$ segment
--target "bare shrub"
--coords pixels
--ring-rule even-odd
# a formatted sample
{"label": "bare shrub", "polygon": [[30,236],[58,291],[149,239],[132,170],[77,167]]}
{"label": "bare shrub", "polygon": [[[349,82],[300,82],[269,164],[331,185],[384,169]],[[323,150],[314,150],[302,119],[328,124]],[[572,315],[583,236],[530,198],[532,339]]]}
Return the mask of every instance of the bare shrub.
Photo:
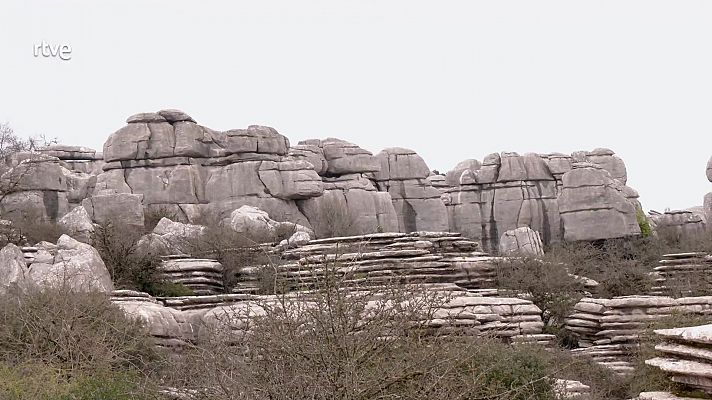
{"label": "bare shrub", "polygon": [[223,282],[228,293],[238,283],[240,271],[244,268],[265,265],[274,265],[279,263],[279,256],[269,254],[250,238],[225,226],[215,222],[208,221],[204,234],[199,237],[188,240],[186,245],[192,255],[197,256],[215,258],[223,267]]}
{"label": "bare shrub", "polygon": [[194,348],[187,350],[170,362],[177,367],[164,379],[172,385],[196,390],[206,399],[391,399],[473,398],[555,399],[551,385],[552,367],[545,364],[541,347],[511,346],[493,337],[474,337],[452,329],[435,329],[427,322],[436,319],[446,324],[447,317],[437,311],[450,299],[449,295],[414,286],[393,285],[376,288],[344,288],[344,276],[337,272],[339,264],[324,266],[324,273],[318,275],[315,290],[271,297],[248,308],[242,304],[219,316],[216,323],[205,326]]}
{"label": "bare shrub", "polygon": [[119,288],[138,290],[152,294],[156,294],[159,285],[163,283],[157,274],[161,261],[158,255],[148,253],[139,248],[138,244],[141,237],[141,231],[132,226],[109,221],[96,226],[92,239],[93,246],[97,249],[109,272],[115,285]]}
{"label": "bare shrub", "polygon": [[318,228],[316,233],[318,237],[322,238],[346,236],[359,235],[365,233],[360,231],[355,216],[350,213],[347,206],[335,201],[327,201],[325,199],[319,203],[319,217]]}
{"label": "bare shrub", "polygon": [[179,219],[175,211],[166,206],[162,205],[161,206],[148,208],[144,213],[144,228],[146,232],[151,232],[156,226],[162,218],[167,218],[173,221],[178,221]]}
{"label": "bare shrub", "polygon": [[140,323],[126,317],[122,311],[111,304],[105,294],[72,292],[62,288],[37,290],[0,297],[0,396],[4,399],[88,399],[92,398],[113,399],[149,398],[143,394],[153,390],[150,364],[158,358],[150,338]]}

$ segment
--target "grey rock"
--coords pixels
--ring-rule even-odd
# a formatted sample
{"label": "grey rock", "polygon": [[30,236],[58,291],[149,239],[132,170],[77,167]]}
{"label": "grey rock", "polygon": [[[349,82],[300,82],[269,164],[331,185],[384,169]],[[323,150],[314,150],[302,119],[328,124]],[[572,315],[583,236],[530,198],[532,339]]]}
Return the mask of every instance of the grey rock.
{"label": "grey rock", "polygon": [[28,285],[28,271],[23,252],[16,245],[9,243],[0,250],[0,296],[13,291],[22,291],[26,289]]}
{"label": "grey rock", "polygon": [[196,121],[190,116],[186,113],[182,111],[175,109],[167,109],[157,112],[162,117],[167,121],[171,123],[187,121],[195,123]]}
{"label": "grey rock", "polygon": [[131,226],[144,227],[144,213],[142,203],[143,195],[138,194],[120,193],[114,194],[108,194],[96,195],[84,200],[81,204],[93,222],[100,224],[111,222],[120,223]]}
{"label": "grey rock", "polygon": [[94,226],[90,217],[86,210],[83,206],[77,206],[57,221],[57,223],[63,231],[75,239],[84,243],[91,244],[92,237],[95,231]]}
{"label": "grey rock", "polygon": [[534,231],[528,227],[521,227],[516,229],[507,231],[504,233],[500,239],[499,249],[500,253],[505,254],[540,256],[544,254],[542,243],[538,232]]}

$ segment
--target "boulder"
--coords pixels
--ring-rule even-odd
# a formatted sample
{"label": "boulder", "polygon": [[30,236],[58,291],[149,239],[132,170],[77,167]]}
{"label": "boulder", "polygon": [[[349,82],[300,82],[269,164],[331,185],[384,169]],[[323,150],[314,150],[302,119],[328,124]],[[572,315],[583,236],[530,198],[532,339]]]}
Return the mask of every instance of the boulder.
{"label": "boulder", "polygon": [[544,254],[542,243],[538,232],[534,231],[528,227],[521,227],[516,229],[507,231],[500,237],[499,250],[501,254],[507,254],[539,256]]}
{"label": "boulder", "polygon": [[27,267],[23,253],[16,245],[9,243],[0,250],[0,296],[13,291],[20,291],[26,288],[28,283],[27,278],[28,272]]}
{"label": "boulder", "polygon": [[568,241],[594,240],[615,238],[641,234],[636,215],[636,207],[625,197],[620,184],[616,184],[608,171],[594,164],[586,163],[574,164],[574,168],[563,175],[563,187],[561,195],[557,200],[564,233],[564,239]]}
{"label": "boulder", "polygon": [[90,244],[95,230],[91,218],[83,206],[78,206],[58,220],[58,224],[62,230],[73,238],[84,243]]}
{"label": "boulder", "polygon": [[373,157],[372,153],[352,143],[340,139],[328,138],[323,140],[313,139],[299,142],[299,145],[310,145],[320,147],[327,163],[327,169],[326,174],[331,175],[339,175],[370,172],[375,172],[380,170],[380,163],[377,159]]}
{"label": "boulder", "polygon": [[231,213],[229,225],[234,231],[243,234],[244,236],[257,243],[271,242],[275,240],[279,223],[269,218],[268,213],[254,207],[248,206],[242,206]]}
{"label": "boulder", "polygon": [[95,291],[109,293],[114,290],[111,277],[97,250],[88,244],[82,243],[66,235],[62,235],[57,242],[57,248],[53,264],[35,262],[30,265],[29,276],[33,283],[41,287],[59,287],[74,291]]}

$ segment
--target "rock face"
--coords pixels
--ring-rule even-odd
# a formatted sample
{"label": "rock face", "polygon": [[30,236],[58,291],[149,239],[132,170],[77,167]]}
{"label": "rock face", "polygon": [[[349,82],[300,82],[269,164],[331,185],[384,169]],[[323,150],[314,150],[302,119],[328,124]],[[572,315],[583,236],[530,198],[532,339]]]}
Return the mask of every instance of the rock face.
{"label": "rock face", "polygon": [[137,246],[144,251],[150,253],[164,256],[178,254],[190,254],[195,248],[195,244],[199,244],[200,240],[205,240],[206,229],[204,226],[187,224],[171,221],[170,219],[163,217],[154,228],[151,233],[142,237]]}
{"label": "rock face", "polygon": [[318,237],[340,236],[382,232],[395,232],[399,230],[398,219],[391,194],[384,192],[379,192],[372,178],[373,172],[380,171],[381,163],[371,153],[351,143],[337,139],[330,138],[322,140],[314,139],[300,142],[295,151],[305,155],[299,157],[311,157],[310,161],[323,165],[317,168],[323,181],[324,195],[297,201],[298,207],[310,221]]}
{"label": "rock face", "polygon": [[430,170],[421,157],[411,150],[402,148],[390,148],[382,151],[376,156],[380,163],[380,170],[374,174],[379,190],[389,193],[393,202],[398,220],[398,231],[402,232],[425,231],[449,231],[447,211],[441,197],[440,191],[432,186],[431,182],[427,178],[430,174]]}
{"label": "rock face", "polygon": [[29,268],[29,278],[37,285],[41,287],[59,287],[74,291],[96,291],[110,293],[114,289],[110,275],[103,262],[97,250],[87,244],[78,241],[66,235],[62,235],[54,247],[49,246],[45,249],[40,251]]}
{"label": "rock face", "polygon": [[500,239],[499,246],[499,250],[500,254],[515,254],[523,255],[540,256],[544,254],[543,246],[538,232],[534,231],[527,227],[522,227],[505,232]]}
{"label": "rock face", "polygon": [[90,219],[96,223],[101,224],[112,222],[120,222],[129,226],[144,227],[144,209],[142,205],[143,195],[139,194],[123,193],[107,193],[95,195],[82,201],[82,206],[86,211]]}
{"label": "rock face", "polygon": [[68,188],[67,181],[57,158],[29,153],[17,153],[6,160],[5,171],[0,177],[0,187],[3,191],[8,193],[0,204],[0,212],[4,218],[15,220],[46,221],[55,221],[68,212]]}
{"label": "rock face", "polygon": [[164,347],[179,347],[184,346],[194,339],[193,328],[187,320],[187,315],[181,311],[165,306],[152,297],[145,293],[126,290],[117,290],[112,293],[111,301],[118,306],[129,316],[140,320],[145,323],[150,335],[153,337],[157,345]]}
{"label": "rock face", "polygon": [[566,329],[578,338],[580,348],[573,350],[574,354],[589,357],[600,364],[610,368],[618,373],[624,374],[633,370],[631,352],[638,344],[638,336],[652,323],[673,315],[706,315],[712,312],[712,296],[675,298],[660,296],[626,296],[609,299],[599,299],[585,298],[575,305],[573,314],[566,319]]}
{"label": "rock face", "polygon": [[521,155],[514,153],[489,154],[481,163],[476,160],[464,160],[446,175],[446,182],[453,187],[445,191],[444,199],[448,210],[451,230],[461,232],[471,238],[482,241],[485,249],[496,250],[503,232],[521,227],[528,227],[540,233],[543,245],[566,240],[595,240],[639,234],[635,212],[637,192],[625,186],[626,176],[625,167],[621,160],[608,149],[598,149],[591,152],[578,152],[571,155],[557,154],[529,154]]}
{"label": "rock face", "polygon": [[231,213],[229,221],[227,223],[232,230],[241,234],[246,238],[256,243],[254,244],[273,242],[277,239],[280,231],[289,232],[294,234],[299,233],[305,234],[307,238],[311,238],[315,235],[312,230],[303,226],[289,222],[278,222],[271,219],[267,213],[257,208],[249,206],[243,206]]}
{"label": "rock face", "polygon": [[712,324],[699,326],[673,329],[667,329],[655,330],[656,334],[665,340],[662,344],[656,345],[655,349],[663,355],[646,361],[648,365],[659,368],[670,375],[672,381],[682,385],[688,389],[701,391],[712,396],[712,352],[709,347],[712,343]]}
{"label": "rock face", "polygon": [[562,176],[563,188],[558,203],[564,235],[564,240],[569,241],[594,240],[614,238],[641,234],[636,215],[636,205],[627,199],[625,191],[620,181],[614,180],[609,172],[596,164],[582,163],[573,165],[573,169]]}
{"label": "rock face", "polygon": [[143,206],[161,205],[169,208],[188,222],[206,214],[219,219],[227,217],[229,213],[243,205],[251,205],[304,225],[310,225],[293,200],[319,196],[324,192],[321,180],[309,162],[288,157],[289,141],[272,128],[254,125],[247,128],[218,132],[197,124],[189,116],[176,110],[165,110],[160,112],[135,115],[128,119],[128,125],[110,136],[104,146],[104,172],[97,177],[97,190],[112,189],[120,193],[143,194]]}

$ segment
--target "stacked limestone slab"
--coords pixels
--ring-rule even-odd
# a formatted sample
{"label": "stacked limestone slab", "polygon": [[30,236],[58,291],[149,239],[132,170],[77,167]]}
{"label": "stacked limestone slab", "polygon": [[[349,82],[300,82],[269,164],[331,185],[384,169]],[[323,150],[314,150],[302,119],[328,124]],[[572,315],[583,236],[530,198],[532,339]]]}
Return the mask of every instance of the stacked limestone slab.
{"label": "stacked limestone slab", "polygon": [[652,274],[657,284],[653,288],[653,294],[661,295],[666,294],[676,294],[689,295],[695,293],[709,292],[712,288],[712,256],[706,253],[700,252],[664,254]]}
{"label": "stacked limestone slab", "polygon": [[217,260],[192,258],[182,255],[164,257],[159,268],[159,279],[168,282],[180,284],[192,290],[195,295],[214,295],[224,293],[223,272],[223,267]]}
{"label": "stacked limestone slab", "polygon": [[626,373],[632,371],[631,358],[632,352],[637,348],[639,336],[650,324],[675,314],[712,315],[712,296],[675,298],[660,296],[627,296],[610,299],[583,299],[575,305],[574,312],[566,321],[566,328],[578,338],[580,348],[573,350],[575,354],[587,356],[619,373]]}
{"label": "stacked limestone slab", "polygon": [[626,172],[624,162],[608,149],[597,149],[591,152],[579,152],[571,155],[557,154],[540,155],[536,154],[496,153],[487,156],[481,163],[476,160],[467,160],[462,162],[446,175],[446,182],[453,187],[446,192],[444,197],[450,220],[450,229],[482,242],[486,250],[496,250],[503,232],[521,227],[529,227],[540,234],[544,245],[560,241],[596,240],[635,235],[640,233],[636,219],[637,193],[626,185]]}
{"label": "stacked limestone slab", "polygon": [[662,355],[646,361],[648,365],[659,368],[663,371],[671,375],[671,380],[689,389],[700,391],[712,397],[712,325],[703,325],[701,326],[655,330],[656,334],[663,339],[663,343],[656,345],[655,349]]}
{"label": "stacked limestone slab", "polygon": [[[414,232],[409,234],[387,233],[313,240],[309,244],[282,252],[283,264],[268,267],[275,269],[277,281],[294,290],[312,290],[316,281],[322,278],[328,266],[337,274],[345,276],[346,283],[354,287],[377,286],[391,283],[454,284],[461,289],[492,289],[496,273],[494,263],[498,259],[479,252],[479,243],[464,238],[459,234],[436,232]],[[249,293],[253,287],[256,292],[262,266],[255,266],[241,270],[237,291]],[[491,295],[490,290],[484,292]]]}

